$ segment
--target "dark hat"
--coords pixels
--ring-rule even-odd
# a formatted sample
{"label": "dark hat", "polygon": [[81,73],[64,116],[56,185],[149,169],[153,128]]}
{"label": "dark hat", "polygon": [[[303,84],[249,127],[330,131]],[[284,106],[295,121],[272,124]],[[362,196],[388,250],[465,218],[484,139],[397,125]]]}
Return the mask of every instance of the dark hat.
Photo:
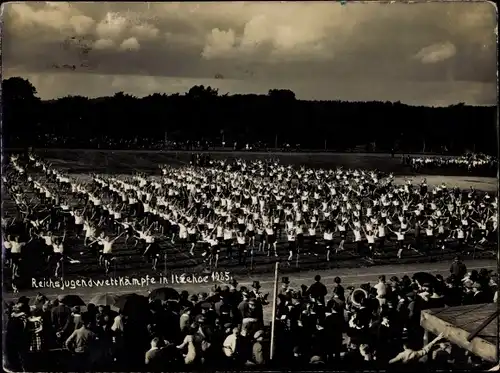
{"label": "dark hat", "polygon": [[29,298],[26,297],[26,296],[22,296],[19,298],[17,303],[21,304],[25,304],[28,305],[29,303]]}
{"label": "dark hat", "polygon": [[371,287],[369,283],[365,283],[361,285],[360,288],[366,291],[370,291]]}
{"label": "dark hat", "polygon": [[290,282],[288,277],[282,277],[282,283],[285,284],[289,284]]}
{"label": "dark hat", "polygon": [[261,288],[260,281],[253,281],[252,287],[257,289]]}
{"label": "dark hat", "polygon": [[480,275],[485,276],[489,275],[490,271],[485,268],[481,268],[483,269],[480,269],[479,273]]}
{"label": "dark hat", "polygon": [[237,280],[233,277],[230,283],[230,285],[234,286],[235,288],[238,284]]}

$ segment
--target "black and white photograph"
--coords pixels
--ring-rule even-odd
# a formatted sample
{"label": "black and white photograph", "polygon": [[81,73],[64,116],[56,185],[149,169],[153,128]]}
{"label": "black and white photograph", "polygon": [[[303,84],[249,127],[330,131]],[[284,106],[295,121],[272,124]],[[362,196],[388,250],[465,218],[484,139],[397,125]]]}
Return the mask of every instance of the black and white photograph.
{"label": "black and white photograph", "polygon": [[336,1],[186,2],[11,2],[2,4],[1,173],[3,367],[6,372],[95,372],[281,370],[340,370],[499,371],[498,272],[498,162],[497,7],[488,1],[384,2]]}

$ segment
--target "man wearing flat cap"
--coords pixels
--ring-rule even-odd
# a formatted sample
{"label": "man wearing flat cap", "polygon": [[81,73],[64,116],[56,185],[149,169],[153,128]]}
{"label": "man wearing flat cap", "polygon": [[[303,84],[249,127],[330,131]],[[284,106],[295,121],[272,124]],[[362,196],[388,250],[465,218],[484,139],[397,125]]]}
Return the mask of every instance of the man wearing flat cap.
{"label": "man wearing flat cap", "polygon": [[263,341],[264,339],[264,331],[262,330],[258,330],[254,335],[254,341],[255,341],[252,348],[252,363],[258,365],[265,365],[266,361],[264,351]]}

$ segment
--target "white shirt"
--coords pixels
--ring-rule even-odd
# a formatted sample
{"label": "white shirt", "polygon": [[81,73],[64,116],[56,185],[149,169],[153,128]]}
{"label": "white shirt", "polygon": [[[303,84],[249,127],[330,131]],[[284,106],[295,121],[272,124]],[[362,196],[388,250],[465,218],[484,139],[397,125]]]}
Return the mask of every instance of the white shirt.
{"label": "white shirt", "polygon": [[52,236],[41,236],[44,240],[46,245],[48,246],[52,246],[53,242],[52,241]]}
{"label": "white shirt", "polygon": [[15,253],[21,253],[21,250],[24,245],[25,247],[25,243],[23,242],[21,242],[11,241],[11,253],[17,254]]}
{"label": "white shirt", "polygon": [[230,230],[225,229],[223,235],[224,240],[228,240],[232,239],[232,231]]}
{"label": "white shirt", "polygon": [[53,252],[56,253],[61,253],[62,255],[64,248],[62,243],[58,245],[56,244],[51,245],[53,246]]}
{"label": "white shirt", "polygon": [[112,244],[114,244],[110,241],[102,240],[103,248],[103,254],[108,254],[112,252]]}
{"label": "white shirt", "polygon": [[238,337],[233,334],[232,334],[228,336],[227,336],[223,344],[223,351],[226,356],[231,357],[235,351]]}

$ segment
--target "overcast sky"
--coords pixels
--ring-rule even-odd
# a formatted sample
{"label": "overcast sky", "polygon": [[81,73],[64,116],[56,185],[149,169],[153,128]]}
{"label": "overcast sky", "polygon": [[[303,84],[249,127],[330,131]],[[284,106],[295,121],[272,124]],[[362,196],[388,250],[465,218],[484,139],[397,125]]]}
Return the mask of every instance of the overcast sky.
{"label": "overcast sky", "polygon": [[[3,4],[3,77],[21,76],[29,79],[36,87],[41,98],[48,99],[69,95],[102,96],[121,91],[139,96],[160,92],[170,93],[185,92],[193,85],[202,84],[218,88],[221,93],[264,93],[273,88],[289,88],[301,99],[321,99],[401,101],[408,104],[441,106],[462,102],[474,105],[496,105],[496,17],[494,5],[484,2],[396,4],[315,2],[299,3],[270,2],[186,3],[96,3],[30,2]],[[63,65],[75,66],[74,70]]]}

